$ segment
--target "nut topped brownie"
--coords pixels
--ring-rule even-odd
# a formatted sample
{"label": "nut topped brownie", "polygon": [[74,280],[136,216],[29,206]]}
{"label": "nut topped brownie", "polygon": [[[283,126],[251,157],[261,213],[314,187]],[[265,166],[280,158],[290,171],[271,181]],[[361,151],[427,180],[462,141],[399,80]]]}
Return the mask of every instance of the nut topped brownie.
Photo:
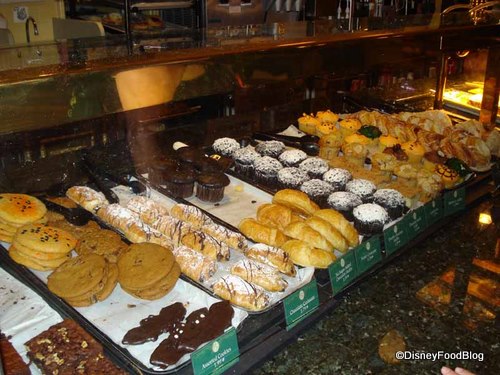
{"label": "nut topped brownie", "polygon": [[95,374],[99,373],[112,374],[125,374],[127,373],[120,369],[104,356],[102,346],[74,321],[69,319],[66,319],[61,322],[51,327],[25,343],[27,350],[27,354],[31,361],[37,365],[41,370],[43,374],[63,375],[64,374]]}

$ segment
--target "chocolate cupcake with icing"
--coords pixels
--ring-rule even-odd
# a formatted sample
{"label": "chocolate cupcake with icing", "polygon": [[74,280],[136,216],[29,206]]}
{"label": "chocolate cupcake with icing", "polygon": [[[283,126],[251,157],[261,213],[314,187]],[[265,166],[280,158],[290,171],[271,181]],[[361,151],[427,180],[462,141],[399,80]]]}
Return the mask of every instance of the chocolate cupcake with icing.
{"label": "chocolate cupcake with icing", "polygon": [[310,179],[309,175],[304,171],[296,167],[286,167],[278,171],[277,177],[280,188],[298,189],[299,189],[302,184]]}
{"label": "chocolate cupcake with icing", "polygon": [[225,187],[229,185],[230,181],[228,177],[223,173],[202,173],[197,176],[196,181],[196,197],[202,201],[211,202],[218,202],[223,199]]}
{"label": "chocolate cupcake with icing", "polygon": [[189,197],[193,195],[194,185],[196,174],[193,168],[188,166],[183,166],[176,170],[172,170],[168,173],[169,174],[165,173],[161,185],[165,185],[166,189],[172,197],[177,198],[185,198]]}
{"label": "chocolate cupcake with icing", "polygon": [[327,199],[329,195],[334,191],[331,185],[324,181],[319,179],[312,179],[304,182],[301,186],[300,190],[305,193],[316,203],[323,208],[327,206]]}
{"label": "chocolate cupcake with icing", "polygon": [[231,157],[233,153],[241,147],[239,143],[234,139],[232,138],[224,137],[215,140],[212,146],[213,150],[217,153],[223,156],[230,157]]}
{"label": "chocolate cupcake with icing", "polygon": [[309,176],[313,179],[321,179],[324,173],[328,171],[329,167],[328,162],[320,158],[316,157],[312,157],[306,159],[299,164],[299,168],[307,172]]}
{"label": "chocolate cupcake with icing", "polygon": [[353,221],[353,209],[363,203],[360,197],[356,194],[344,191],[340,191],[332,193],[328,196],[327,201],[327,206],[339,212],[349,221]]}
{"label": "chocolate cupcake with icing", "polygon": [[277,160],[269,156],[264,156],[256,160],[254,165],[255,169],[255,174],[257,181],[262,183],[271,187],[276,187],[277,183],[277,175],[279,170],[283,168],[282,164]]}
{"label": "chocolate cupcake with icing", "polygon": [[249,177],[253,176],[254,170],[254,164],[257,159],[261,156],[255,151],[253,147],[249,146],[247,147],[241,148],[235,151],[233,154],[234,163],[236,172],[244,176]]}
{"label": "chocolate cupcake with icing", "polygon": [[294,150],[287,150],[280,154],[278,158],[279,161],[286,167],[295,167],[307,158],[307,154],[304,151],[296,149],[292,149]]}
{"label": "chocolate cupcake with icing", "polygon": [[384,225],[390,221],[390,218],[386,210],[381,206],[377,204],[372,203],[368,203],[357,206],[353,211],[354,221],[354,227],[358,230],[359,234],[369,236],[383,232]]}
{"label": "chocolate cupcake with icing", "polygon": [[373,195],[377,188],[376,188],[375,184],[368,180],[362,179],[354,179],[346,184],[346,191],[353,193],[359,196],[364,203],[368,203],[372,201]]}
{"label": "chocolate cupcake with icing", "polygon": [[408,207],[406,205],[406,201],[404,197],[401,193],[396,190],[392,189],[378,189],[373,195],[373,202],[383,207],[387,212],[391,220],[394,220],[400,217],[408,211]]}
{"label": "chocolate cupcake with icing", "polygon": [[323,180],[328,183],[333,187],[334,191],[341,191],[345,189],[347,183],[352,180],[353,176],[348,170],[340,168],[332,168],[323,174]]}
{"label": "chocolate cupcake with icing", "polygon": [[281,153],[285,151],[285,147],[284,143],[280,141],[273,140],[271,141],[265,141],[260,143],[256,145],[255,150],[257,152],[262,156],[267,156],[275,158],[278,158]]}

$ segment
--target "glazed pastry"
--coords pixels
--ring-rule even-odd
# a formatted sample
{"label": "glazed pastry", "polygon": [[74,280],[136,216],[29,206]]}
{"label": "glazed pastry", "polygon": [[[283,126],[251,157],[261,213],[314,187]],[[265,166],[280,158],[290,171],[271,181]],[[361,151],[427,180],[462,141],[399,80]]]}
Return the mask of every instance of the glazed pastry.
{"label": "glazed pastry", "polygon": [[389,215],[386,210],[382,207],[376,204],[372,203],[366,203],[368,204],[363,204],[357,207],[353,210],[354,220],[354,225],[360,234],[365,235],[371,235],[375,234],[382,233],[384,225],[390,221]]}
{"label": "glazed pastry", "polygon": [[392,147],[387,148],[382,152],[393,156],[400,162],[404,162],[408,161],[408,155],[402,150],[401,145],[397,144]]}
{"label": "glazed pastry", "polygon": [[339,151],[342,144],[342,136],[339,130],[334,130],[326,135],[321,137],[318,143],[320,148],[319,157],[328,160],[338,156]]}
{"label": "glazed pastry", "polygon": [[300,130],[307,134],[314,135],[316,134],[316,126],[322,123],[320,121],[312,115],[308,115],[304,113],[302,117],[301,117],[297,120],[298,124]]}
{"label": "glazed pastry", "polygon": [[395,145],[400,143],[400,141],[396,138],[390,135],[383,135],[379,137],[379,152],[383,152],[385,149],[386,148],[395,146]]}
{"label": "glazed pastry", "polygon": [[376,153],[371,156],[372,169],[379,172],[390,176],[395,168],[399,163],[394,155],[385,153]]}
{"label": "glazed pastry", "polygon": [[426,152],[435,152],[439,150],[441,141],[444,137],[443,135],[433,132],[427,131],[423,129],[419,129],[417,136],[418,141],[424,148]]}
{"label": "glazed pastry", "polygon": [[217,282],[213,283],[213,292],[223,299],[227,300],[236,305],[252,311],[259,311],[265,309],[269,304],[269,297],[262,287],[260,287],[247,282],[239,277],[234,275],[229,275],[221,277]]}
{"label": "glazed pastry", "polygon": [[445,188],[449,189],[455,185],[460,181],[460,178],[459,173],[443,164],[440,164],[436,166],[435,173],[440,176]]}
{"label": "glazed pastry", "polygon": [[296,270],[294,265],[290,258],[289,254],[281,248],[275,247],[260,243],[258,243],[251,246],[244,254],[249,258],[268,265],[275,268],[280,272],[289,276],[295,276]]}
{"label": "glazed pastry", "polygon": [[288,239],[286,235],[281,231],[275,228],[269,227],[251,218],[246,218],[241,221],[239,225],[240,231],[247,237],[251,239],[256,242],[259,242],[267,244],[271,246],[275,246],[279,247]]}
{"label": "glazed pastry", "polygon": [[277,270],[264,264],[248,259],[243,259],[233,265],[230,270],[231,274],[238,276],[247,282],[255,284],[271,292],[279,292],[284,291],[288,284],[280,275]]}
{"label": "glazed pastry", "polygon": [[129,200],[126,206],[129,209],[139,215],[140,219],[146,223],[150,224],[157,220],[160,217],[169,215],[168,209],[161,204],[151,199],[141,196],[135,196]]}
{"label": "glazed pastry", "polygon": [[306,224],[319,233],[330,242],[333,246],[333,248],[338,250],[343,253],[345,253],[349,246],[346,239],[342,235],[334,226],[327,221],[321,218],[316,216],[312,216],[305,221]]}
{"label": "glazed pastry", "polygon": [[277,192],[273,197],[272,202],[278,204],[285,206],[302,215],[308,216],[312,214],[319,209],[319,206],[310,199],[306,194],[302,192],[297,190],[288,189],[284,189]]}
{"label": "glazed pastry", "polygon": [[217,270],[217,263],[209,258],[198,252],[185,246],[174,247],[173,252],[176,261],[179,265],[181,269],[181,272],[193,280],[200,282],[205,282],[213,276]]}
{"label": "glazed pastry", "polygon": [[414,164],[420,164],[420,163],[425,152],[424,148],[420,143],[416,142],[406,142],[401,145],[402,150],[408,155],[408,162]]}
{"label": "glazed pastry", "polygon": [[213,224],[204,225],[201,229],[203,232],[211,236],[217,240],[226,244],[230,247],[237,250],[244,251],[248,246],[246,238],[241,234],[237,232],[231,230],[223,226],[218,224],[212,223]]}
{"label": "glazed pastry", "polygon": [[410,186],[416,186],[417,169],[410,164],[399,164],[394,170],[394,174],[398,177],[398,181],[399,181],[404,184],[406,184]]}
{"label": "glazed pastry", "polygon": [[351,247],[356,247],[359,243],[359,236],[357,231],[350,222],[346,220],[344,216],[340,213],[332,209],[323,209],[315,212],[314,216],[319,217],[325,220],[335,227],[346,239]]}
{"label": "glazed pastry", "polygon": [[171,216],[180,220],[188,222],[193,228],[198,229],[202,228],[204,225],[208,225],[213,224],[212,219],[207,215],[203,213],[200,209],[196,207],[191,205],[181,204],[175,204],[171,209]]}
{"label": "glazed pastry", "polygon": [[201,231],[195,230],[186,232],[181,238],[180,241],[182,244],[203,254],[214,260],[223,261],[227,261],[230,257],[230,253],[229,248],[226,244],[219,241],[207,234]]}
{"label": "glazed pastry", "polygon": [[424,154],[423,161],[423,168],[431,172],[434,172],[437,165],[440,164],[445,164],[447,160],[447,159],[441,151],[430,151],[432,152],[427,152]]}
{"label": "glazed pastry", "polygon": [[306,267],[311,266],[317,268],[326,268],[337,259],[332,251],[327,251],[316,248],[305,242],[300,240],[289,240],[283,245],[283,249],[289,253],[292,260],[295,264]]}
{"label": "glazed pastry", "polygon": [[280,205],[276,204],[264,204],[259,206],[257,210],[257,221],[272,228],[276,228],[282,231],[284,228],[292,222],[304,220],[299,216],[292,212],[290,208]]}
{"label": "glazed pastry", "polygon": [[85,186],[73,186],[66,191],[66,196],[76,203],[81,206],[87,210],[92,212],[96,212],[100,208],[105,206],[109,204],[109,203],[103,194]]}
{"label": "glazed pastry", "polygon": [[150,225],[152,228],[162,233],[171,239],[172,243],[176,246],[181,243],[181,239],[185,234],[194,229],[189,223],[175,218],[170,216],[163,216]]}
{"label": "glazed pastry", "polygon": [[315,230],[313,229],[304,222],[296,222],[288,225],[284,230],[284,234],[291,238],[301,240],[309,244],[313,247],[322,249],[328,251],[333,251],[333,246],[325,237]]}

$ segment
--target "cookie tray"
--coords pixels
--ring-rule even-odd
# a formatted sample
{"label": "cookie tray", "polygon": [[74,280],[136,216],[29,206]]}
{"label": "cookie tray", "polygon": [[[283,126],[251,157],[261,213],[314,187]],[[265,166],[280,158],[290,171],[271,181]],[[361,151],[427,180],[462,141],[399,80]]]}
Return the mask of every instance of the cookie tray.
{"label": "cookie tray", "polygon": [[[147,301],[134,298],[122,290],[118,283],[112,294],[106,300],[85,308],[74,308],[48,290],[46,280],[50,272],[32,271],[14,262],[8,255],[8,246],[4,242],[0,247],[0,264],[2,268],[29,286],[58,313],[62,316],[72,318],[91,334],[102,344],[107,355],[114,361],[130,373],[169,374],[179,370],[189,364],[190,354],[184,355],[177,364],[164,369],[149,364],[149,358],[152,352],[167,335],[163,333],[156,342],[151,342],[140,345],[122,345],[121,341],[126,332],[139,324],[139,321],[152,314],[156,314],[164,307],[176,302],[182,302],[185,306],[187,311],[186,316],[193,311],[200,308],[209,306],[218,300],[181,279],[177,283],[174,289],[164,297],[155,301]],[[243,320],[249,315],[243,310],[234,307],[234,316],[232,322],[232,326],[239,329]],[[28,314],[32,311],[26,310],[26,320],[35,318]],[[31,337],[23,338],[21,345]],[[39,333],[35,332],[32,337]]]}

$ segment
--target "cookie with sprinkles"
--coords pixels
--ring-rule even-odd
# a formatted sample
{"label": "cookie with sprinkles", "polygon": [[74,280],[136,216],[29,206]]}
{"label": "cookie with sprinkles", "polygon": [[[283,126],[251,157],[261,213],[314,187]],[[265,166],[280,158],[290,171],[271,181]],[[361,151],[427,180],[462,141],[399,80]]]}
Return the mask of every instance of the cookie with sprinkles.
{"label": "cookie with sprinkles", "polygon": [[5,193],[0,195],[0,219],[4,222],[16,226],[31,223],[41,219],[45,216],[47,210],[43,202],[34,197],[24,194],[19,194]]}
{"label": "cookie with sprinkles", "polygon": [[71,234],[61,229],[56,228],[39,224],[29,224],[19,228],[16,233],[13,239],[13,244],[18,243],[25,247],[46,253],[56,253],[64,255],[72,251],[76,247],[77,239]]}

